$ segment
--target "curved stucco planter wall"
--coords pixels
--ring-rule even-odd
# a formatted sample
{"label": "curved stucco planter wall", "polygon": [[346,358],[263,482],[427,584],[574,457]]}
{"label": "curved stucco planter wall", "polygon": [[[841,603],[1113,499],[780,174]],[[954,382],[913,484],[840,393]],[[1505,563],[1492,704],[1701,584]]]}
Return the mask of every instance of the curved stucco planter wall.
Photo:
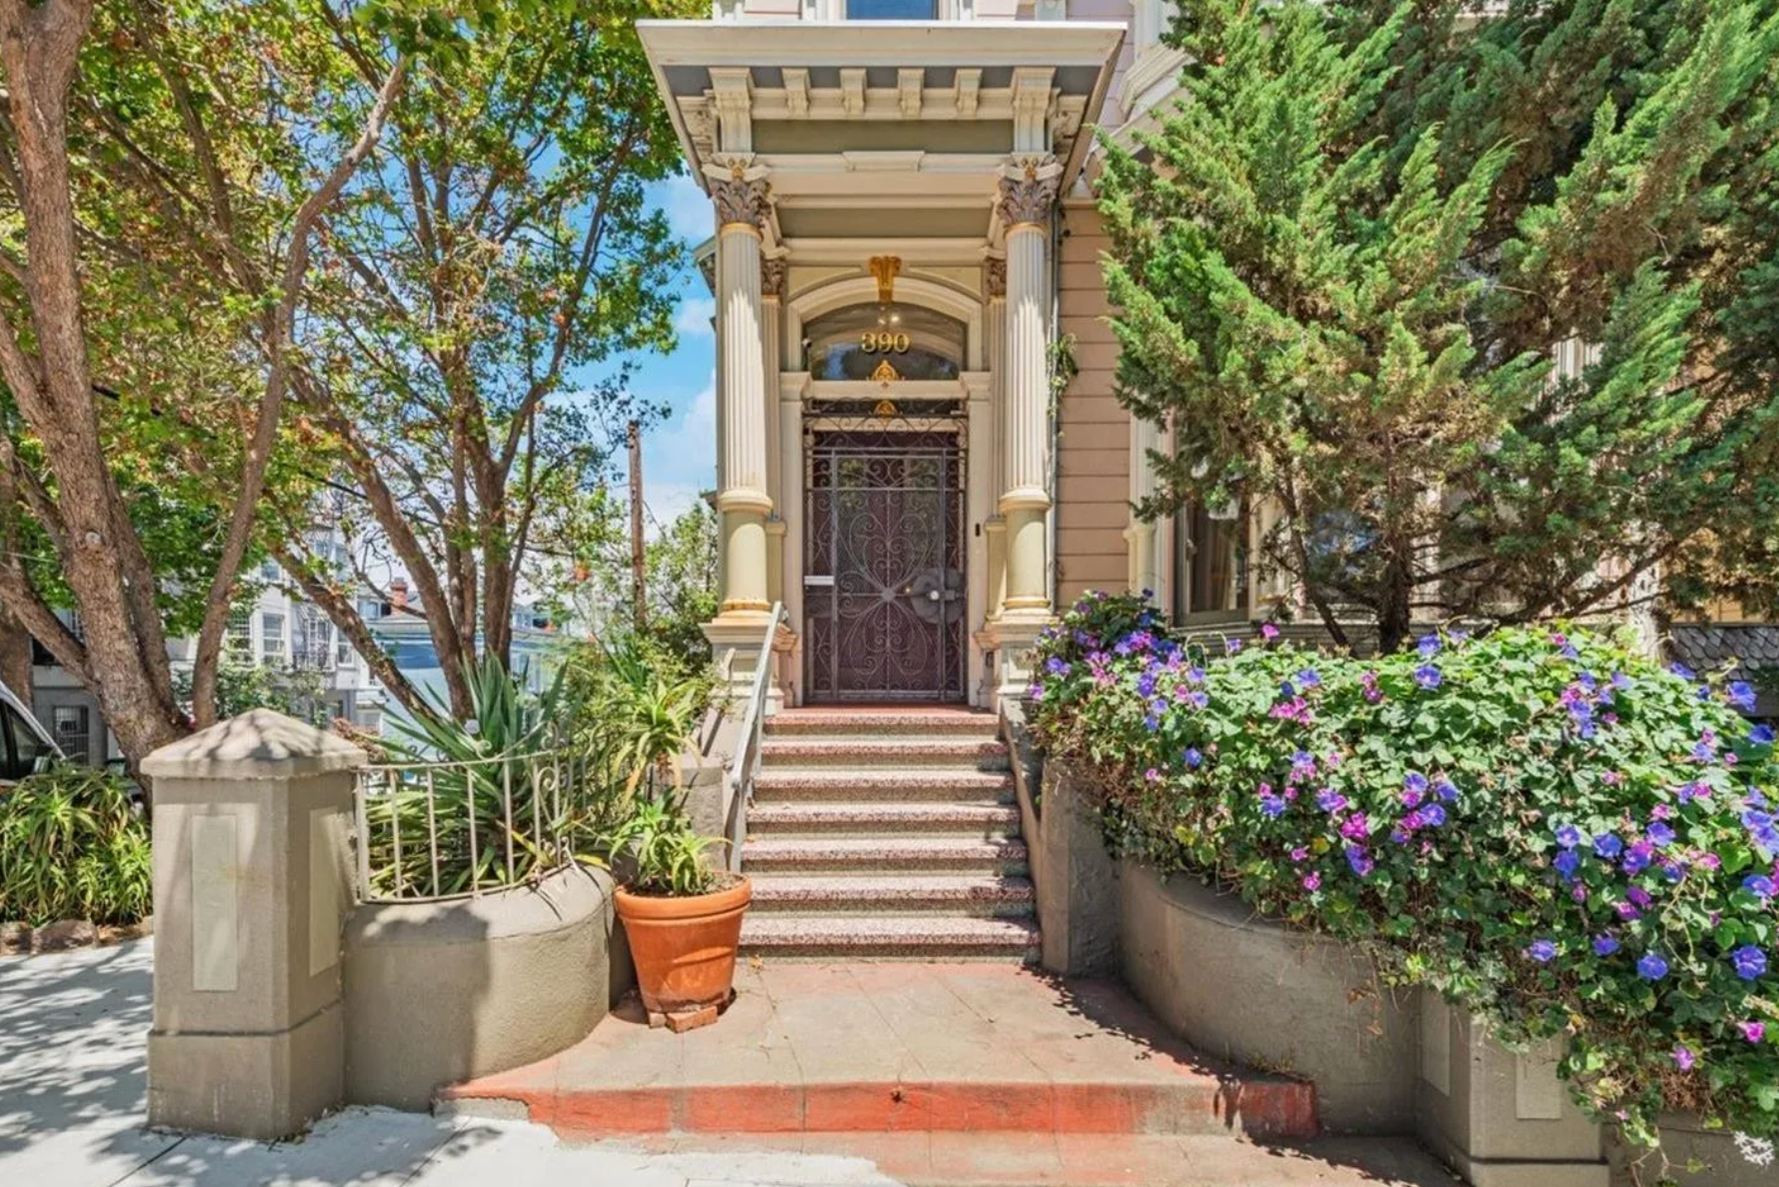
{"label": "curved stucco planter wall", "polygon": [[629,961],[614,922],[610,878],[603,873],[576,869],[559,873],[538,885],[440,904],[362,904],[348,919],[345,938],[346,1090],[348,1101],[423,1111],[440,1086],[534,1062],[577,1043],[604,1017],[614,997],[629,985]]}
{"label": "curved stucco planter wall", "polygon": [[1397,1002],[1377,987],[1370,965],[1337,943],[1289,930],[1259,918],[1243,902],[1180,875],[1164,880],[1150,868],[1126,861],[1121,870],[1120,950],[1125,980],[1159,1018],[1206,1054],[1262,1069],[1302,1076],[1315,1083],[1320,1124],[1329,1132],[1406,1133],[1415,1129],[1416,1019],[1412,996]]}

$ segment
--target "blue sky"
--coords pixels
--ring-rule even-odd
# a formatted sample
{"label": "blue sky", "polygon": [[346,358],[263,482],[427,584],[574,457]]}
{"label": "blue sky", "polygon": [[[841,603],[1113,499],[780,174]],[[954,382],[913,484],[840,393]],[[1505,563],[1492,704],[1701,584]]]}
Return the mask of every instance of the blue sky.
{"label": "blue sky", "polygon": [[[715,303],[701,276],[688,260],[679,279],[680,303],[676,317],[678,344],[672,355],[637,355],[636,392],[651,399],[665,401],[672,410],[668,420],[652,429],[644,439],[644,501],[654,522],[663,525],[693,503],[701,492],[715,484],[715,343],[710,323]],[[710,201],[688,176],[680,176],[654,187],[653,200],[666,212],[674,233],[692,245],[709,237],[714,227]]]}

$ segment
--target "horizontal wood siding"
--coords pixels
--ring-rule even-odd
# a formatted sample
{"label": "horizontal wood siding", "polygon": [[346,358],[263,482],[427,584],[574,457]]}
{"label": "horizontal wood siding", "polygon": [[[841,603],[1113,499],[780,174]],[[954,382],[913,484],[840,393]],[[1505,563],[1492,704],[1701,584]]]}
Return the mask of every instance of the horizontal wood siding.
{"label": "horizontal wood siding", "polygon": [[1059,307],[1061,333],[1074,336],[1078,374],[1064,394],[1060,406],[1056,519],[1059,606],[1066,606],[1090,588],[1124,589],[1128,568],[1124,529],[1128,521],[1129,417],[1113,397],[1113,370],[1117,349],[1104,319],[1108,306],[1098,264],[1099,253],[1109,245],[1091,205],[1066,206],[1061,250]]}

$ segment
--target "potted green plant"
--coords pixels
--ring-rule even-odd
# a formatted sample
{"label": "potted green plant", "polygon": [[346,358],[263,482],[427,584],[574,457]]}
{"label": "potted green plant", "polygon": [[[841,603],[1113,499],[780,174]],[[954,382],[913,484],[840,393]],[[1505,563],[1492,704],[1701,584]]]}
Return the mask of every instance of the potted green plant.
{"label": "potted green plant", "polygon": [[736,956],[743,916],[752,896],[746,877],[712,869],[704,854],[712,839],[696,835],[678,802],[642,799],[608,838],[612,864],[625,881],[615,894],[616,912],[626,931],[642,999],[652,1024],[682,1030],[712,1022],[731,999]]}

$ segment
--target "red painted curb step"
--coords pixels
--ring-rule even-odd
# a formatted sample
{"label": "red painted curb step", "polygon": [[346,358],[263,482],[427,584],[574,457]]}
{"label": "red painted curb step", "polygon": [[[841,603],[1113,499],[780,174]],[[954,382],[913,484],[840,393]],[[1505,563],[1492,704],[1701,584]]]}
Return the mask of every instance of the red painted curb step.
{"label": "red painted curb step", "polygon": [[501,1083],[497,1076],[442,1091],[442,1102],[506,1101],[525,1105],[531,1121],[551,1127],[561,1136],[586,1138],[645,1133],[1008,1132],[1111,1134],[1211,1134],[1233,1132],[1268,1139],[1311,1138],[1318,1132],[1313,1084],[1282,1079],[1193,1077],[1178,1084],[960,1083],[901,1082],[747,1085],[697,1085],[624,1089],[552,1089]]}

